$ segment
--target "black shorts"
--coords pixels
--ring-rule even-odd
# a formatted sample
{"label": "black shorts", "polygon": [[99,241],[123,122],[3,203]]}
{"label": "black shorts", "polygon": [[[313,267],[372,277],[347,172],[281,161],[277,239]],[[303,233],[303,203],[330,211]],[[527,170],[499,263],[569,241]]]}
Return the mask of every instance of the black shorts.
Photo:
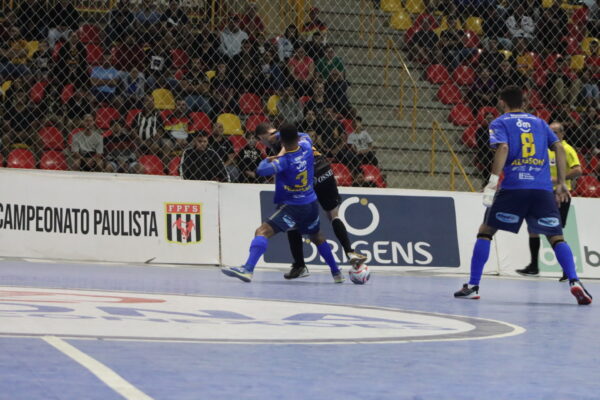
{"label": "black shorts", "polygon": [[341,205],[341,199],[332,169],[328,169],[327,171],[318,175],[315,175],[314,182],[314,189],[318,199],[318,202],[325,211],[330,211]]}

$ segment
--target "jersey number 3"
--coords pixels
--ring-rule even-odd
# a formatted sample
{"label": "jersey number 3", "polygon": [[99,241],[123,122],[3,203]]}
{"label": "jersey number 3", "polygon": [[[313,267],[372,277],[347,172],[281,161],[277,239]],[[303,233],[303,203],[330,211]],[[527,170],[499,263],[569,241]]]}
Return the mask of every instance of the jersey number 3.
{"label": "jersey number 3", "polygon": [[303,188],[307,186],[308,182],[308,170],[306,170],[300,173],[296,176],[296,180],[300,180],[300,184],[295,185],[296,188]]}
{"label": "jersey number 3", "polygon": [[522,149],[522,156],[523,158],[527,158],[532,156],[535,155],[536,151],[533,133],[528,132],[530,133],[522,133],[521,135]]}

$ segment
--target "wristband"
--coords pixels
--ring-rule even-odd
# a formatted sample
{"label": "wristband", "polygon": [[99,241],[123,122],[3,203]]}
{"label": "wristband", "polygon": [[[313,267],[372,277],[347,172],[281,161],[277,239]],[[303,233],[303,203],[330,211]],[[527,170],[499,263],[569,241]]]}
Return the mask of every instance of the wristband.
{"label": "wristband", "polygon": [[498,186],[497,185],[499,181],[499,177],[498,175],[492,174],[489,179],[488,185],[489,184],[490,184],[494,186]]}

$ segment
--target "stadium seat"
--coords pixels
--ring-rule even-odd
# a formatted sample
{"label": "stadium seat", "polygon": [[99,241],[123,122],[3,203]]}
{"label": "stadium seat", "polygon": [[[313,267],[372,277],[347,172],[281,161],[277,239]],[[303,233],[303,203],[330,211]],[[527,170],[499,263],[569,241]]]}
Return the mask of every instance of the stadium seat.
{"label": "stadium seat", "polygon": [[175,68],[182,68],[189,64],[189,56],[185,50],[181,49],[175,49],[171,50],[171,57],[172,63]]}
{"label": "stadium seat", "polygon": [[140,109],[132,109],[130,110],[129,110],[125,118],[125,123],[128,128],[132,127],[133,124],[138,114],[139,114],[143,111]]}
{"label": "stadium seat", "polygon": [[299,98],[299,101],[304,105],[310,101],[311,99],[311,97],[309,96],[303,96]]}
{"label": "stadium seat", "polygon": [[381,0],[380,5],[380,9],[385,12],[395,13],[396,12],[403,11],[404,9],[401,0]]}
{"label": "stadium seat", "polygon": [[62,104],[66,104],[73,96],[75,92],[75,85],[73,84],[69,84],[65,85],[61,93],[61,100]]}
{"label": "stadium seat", "polygon": [[551,117],[551,113],[548,109],[544,108],[538,108],[540,109],[536,109],[533,114],[539,118],[549,123]]}
{"label": "stadium seat", "polygon": [[473,32],[477,34],[477,35],[481,35],[484,33],[482,27],[483,21],[481,18],[473,16],[469,16],[465,22],[465,29]]}
{"label": "stadium seat", "polygon": [[592,37],[586,37],[581,43],[581,48],[584,54],[590,56],[588,55],[592,55],[590,50],[590,46],[591,42],[596,42],[600,45],[600,41],[596,38]]}
{"label": "stadium seat", "polygon": [[163,123],[170,119],[173,113],[173,110],[162,110],[159,114]]}
{"label": "stadium seat", "polygon": [[584,69],[586,56],[584,55],[572,55],[571,57],[570,68],[574,71],[580,71]]}
{"label": "stadium seat", "polygon": [[549,8],[553,6],[556,0],[542,0],[542,7],[545,8]]}
{"label": "stadium seat", "polygon": [[406,0],[405,3],[405,8],[409,13],[418,15],[424,12],[426,8],[423,0]]}
{"label": "stadium seat", "polygon": [[570,36],[572,37],[568,37],[565,39],[566,43],[566,53],[570,55],[573,55],[578,54],[581,52],[581,48],[579,40],[575,37]]}
{"label": "stadium seat", "polygon": [[479,65],[480,59],[484,49],[480,48],[479,48],[477,49],[476,49],[475,53],[470,59],[468,62],[471,66],[476,67]]}
{"label": "stadium seat", "polygon": [[181,157],[177,156],[172,159],[171,160],[168,165],[168,171],[170,176],[179,176],[180,174],[179,168],[181,161]]}
{"label": "stadium seat", "polygon": [[512,57],[513,53],[511,51],[507,50],[499,50],[499,54],[500,52],[504,57],[505,60],[509,60]]}
{"label": "stadium seat", "polygon": [[164,175],[164,165],[160,158],[155,155],[144,155],[138,158],[138,162],[142,168],[142,173],[146,174],[155,175]]}
{"label": "stadium seat", "polygon": [[476,139],[477,131],[479,127],[476,125],[471,125],[464,130],[462,135],[461,138],[462,143],[466,146],[470,148],[476,148],[477,146],[477,141]]}
{"label": "stadium seat", "polygon": [[10,88],[12,84],[12,81],[10,80],[6,80],[8,81],[4,81],[1,86],[2,94],[2,95],[6,95],[7,92]]}
{"label": "stadium seat", "polygon": [[341,123],[344,129],[345,133],[349,135],[350,134],[354,132],[353,121],[350,119],[341,119],[339,122]]}
{"label": "stadium seat", "polygon": [[61,131],[55,127],[51,126],[46,127],[42,127],[38,132],[40,139],[44,149],[53,150],[63,150],[65,147],[65,140],[63,135]]}
{"label": "stadium seat", "polygon": [[500,114],[500,113],[496,107],[487,106],[480,109],[479,108],[476,118],[476,122],[480,124],[484,121],[485,117],[485,115],[490,113],[494,115],[494,118],[497,118]]}
{"label": "stadium seat", "polygon": [[30,98],[32,102],[37,104],[41,102],[45,97],[46,88],[49,82],[41,81],[36,83],[31,87],[29,94]]}
{"label": "stadium seat", "polygon": [[4,158],[2,154],[0,152],[0,168],[4,167]]}
{"label": "stadium seat", "polygon": [[98,109],[96,113],[95,120],[96,126],[100,129],[105,130],[110,129],[113,120],[116,120],[121,118],[119,111],[117,109],[110,107],[103,107]]}
{"label": "stadium seat", "polygon": [[208,77],[209,81],[213,79],[216,75],[216,71],[212,70],[205,72],[207,79]]}
{"label": "stadium seat", "polygon": [[[444,31],[448,29],[449,25],[448,24],[448,19],[446,15],[442,16],[441,21],[439,26],[433,30],[438,36]],[[455,25],[455,26],[457,30],[461,30],[464,28],[463,27],[461,23],[457,18]]]}
{"label": "stadium seat", "polygon": [[551,72],[555,72],[556,70],[556,65],[558,60],[562,58],[562,55],[559,53],[556,53],[548,55],[544,61],[544,66],[547,71]]}
{"label": "stadium seat", "polygon": [[467,126],[472,125],[475,121],[472,111],[469,107],[461,103],[459,103],[453,107],[448,116],[448,121],[455,125],[462,126]]}
{"label": "stadium seat", "polygon": [[212,129],[212,122],[210,118],[206,113],[202,112],[194,112],[189,114],[192,121],[190,129],[195,132],[200,131],[204,132],[211,135]]}
{"label": "stadium seat", "polygon": [[245,131],[248,132],[254,132],[259,124],[265,122],[269,122],[269,120],[267,116],[262,114],[257,114],[259,115],[252,115],[247,118],[245,122]]}
{"label": "stadium seat", "polygon": [[454,83],[461,86],[469,86],[473,84],[476,78],[476,72],[471,67],[463,65],[459,65],[455,70],[452,76]]}
{"label": "stadium seat", "polygon": [[67,170],[68,168],[66,160],[63,152],[59,151],[52,150],[44,153],[40,160],[39,168],[46,170]]}
{"label": "stadium seat", "polygon": [[569,115],[578,123],[582,122],[581,121],[581,115],[576,111],[574,110],[569,113]]}
{"label": "stadium seat", "polygon": [[480,40],[478,35],[474,32],[469,30],[465,30],[464,36],[463,39],[463,45],[468,48],[479,48],[480,46]]}
{"label": "stadium seat", "polygon": [[26,48],[28,52],[27,57],[29,59],[31,59],[38,50],[39,48],[39,42],[37,41],[30,41],[26,43]]}
{"label": "stadium seat", "polygon": [[225,114],[220,114],[217,118],[217,122],[223,125],[224,130],[224,134],[229,135],[242,135],[243,133],[239,117],[233,114],[227,113],[223,113]]}
{"label": "stadium seat", "polygon": [[594,156],[593,156],[588,165],[589,173],[592,174],[596,175],[600,173],[600,158],[598,155]]}
{"label": "stadium seat", "polygon": [[407,12],[402,10],[393,14],[390,18],[390,27],[396,30],[403,31],[410,29],[412,25],[412,21],[411,16]]}
{"label": "stadium seat", "polygon": [[538,91],[534,89],[531,89],[524,92],[524,96],[529,107],[535,109],[543,108],[545,107],[543,103],[541,101],[540,95]]}
{"label": "stadium seat", "polygon": [[540,88],[544,87],[547,82],[547,78],[548,74],[547,70],[543,68],[537,68],[539,69],[535,70],[532,76],[532,79],[535,85]]}
{"label": "stadium seat", "polygon": [[263,111],[262,101],[260,97],[253,93],[243,93],[239,99],[238,104],[242,113],[247,115],[254,114],[261,114]]}
{"label": "stadium seat", "polygon": [[331,166],[333,172],[338,186],[352,186],[353,182],[353,178],[351,173],[347,166],[343,164],[337,163],[332,163]]}
{"label": "stadium seat", "polygon": [[276,95],[271,95],[273,96],[270,96],[267,102],[267,110],[270,115],[277,115],[278,113],[277,105],[280,100],[280,97]]}
{"label": "stadium seat", "polygon": [[159,110],[171,110],[175,109],[175,100],[173,95],[171,91],[167,89],[161,88],[159,89],[155,89],[152,93],[155,108]]}
{"label": "stadium seat", "polygon": [[52,53],[52,58],[54,62],[58,61],[60,55],[60,51],[64,45],[64,41],[57,41],[54,46]]}
{"label": "stadium seat", "polygon": [[92,67],[101,65],[103,62],[103,56],[104,52],[101,46],[93,43],[88,43],[86,46],[86,60],[89,66]]}
{"label": "stadium seat", "polygon": [[233,146],[234,150],[236,154],[243,148],[247,145],[247,139],[243,136],[233,135],[228,137]]}
{"label": "stadium seat", "polygon": [[541,67],[541,62],[539,57],[540,56],[533,52],[527,52],[517,57],[516,61],[518,70],[523,73],[531,70],[535,70]]}
{"label": "stadium seat", "polygon": [[386,188],[387,186],[380,169],[376,166],[372,165],[362,165],[361,168],[363,172],[364,177],[366,182],[374,182],[378,188]]}
{"label": "stadium seat", "polygon": [[463,95],[459,87],[452,83],[447,83],[440,86],[438,90],[437,95],[438,100],[447,105],[450,104],[456,104],[461,103],[463,99]]}
{"label": "stadium seat", "polygon": [[80,41],[85,44],[91,43],[94,44],[101,44],[101,38],[100,29],[97,25],[91,24],[85,24],[81,25],[77,33]]}
{"label": "stadium seat", "polygon": [[14,149],[8,154],[7,161],[7,167],[12,168],[35,169],[36,165],[35,157],[31,151],[27,149]]}
{"label": "stadium seat", "polygon": [[430,83],[437,84],[442,84],[447,83],[450,79],[450,75],[447,69],[444,65],[440,64],[433,64],[428,67],[426,71],[426,78]]}
{"label": "stadium seat", "polygon": [[589,17],[589,9],[586,7],[582,7],[577,9],[572,14],[570,22],[575,25],[584,26],[587,24]]}
{"label": "stadium seat", "polygon": [[575,195],[583,197],[593,197],[597,198],[600,197],[600,181],[596,178],[590,175],[585,175],[578,178],[577,181],[575,191]]}

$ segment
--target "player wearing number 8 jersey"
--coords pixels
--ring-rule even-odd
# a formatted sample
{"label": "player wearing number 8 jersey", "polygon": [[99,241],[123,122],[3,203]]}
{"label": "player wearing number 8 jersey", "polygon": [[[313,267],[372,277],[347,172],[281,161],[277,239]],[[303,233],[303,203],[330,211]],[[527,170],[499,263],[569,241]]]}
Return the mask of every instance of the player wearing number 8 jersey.
{"label": "player wearing number 8 jersey", "polygon": [[[495,120],[490,126],[490,145],[496,148],[490,181],[484,190],[483,203],[487,208],[484,221],[479,230],[472,257],[470,281],[453,295],[458,298],[479,299],[479,285],[485,264],[489,256],[491,240],[498,229],[518,233],[524,218],[527,222],[530,232],[546,235],[553,248],[559,262],[570,282],[570,290],[580,304],[591,304],[592,298],[577,277],[573,255],[569,246],[564,240],[557,203],[568,201],[569,193],[565,183],[566,169],[564,148],[556,135],[543,120],[522,111],[523,101],[523,94],[521,89],[515,86],[504,88],[500,95],[500,102],[506,113]],[[555,193],[550,175],[548,148],[556,152],[557,182]],[[498,192],[499,175],[504,172],[504,179]]]}

